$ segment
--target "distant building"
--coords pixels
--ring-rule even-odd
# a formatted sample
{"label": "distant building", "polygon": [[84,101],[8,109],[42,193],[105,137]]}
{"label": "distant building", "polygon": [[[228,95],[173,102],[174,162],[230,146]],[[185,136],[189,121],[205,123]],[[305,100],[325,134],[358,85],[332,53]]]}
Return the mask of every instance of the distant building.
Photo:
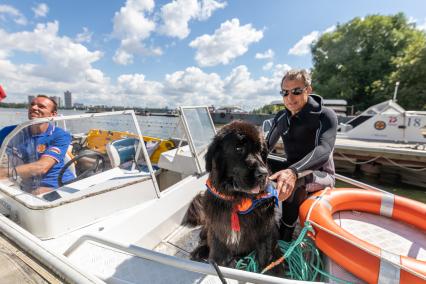
{"label": "distant building", "polygon": [[71,108],[73,107],[72,102],[72,93],[68,90],[64,92],[64,98],[65,104],[65,108]]}
{"label": "distant building", "polygon": [[50,98],[56,102],[58,108],[62,106],[61,103],[61,97],[57,96],[50,96]]}
{"label": "distant building", "polygon": [[74,103],[74,107],[78,109],[83,109],[85,107],[83,103]]}
{"label": "distant building", "polygon": [[33,95],[29,95],[28,98],[28,104],[31,105],[32,100],[36,97]]}

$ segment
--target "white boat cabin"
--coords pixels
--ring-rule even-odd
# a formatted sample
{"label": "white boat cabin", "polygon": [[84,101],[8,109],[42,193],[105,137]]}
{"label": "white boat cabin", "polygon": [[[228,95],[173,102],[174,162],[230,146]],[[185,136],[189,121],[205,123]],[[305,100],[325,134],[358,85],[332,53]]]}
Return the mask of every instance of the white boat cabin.
{"label": "white boat cabin", "polygon": [[357,116],[346,123],[339,126],[339,136],[343,138],[386,141],[399,142],[422,143],[426,143],[426,111],[407,111],[392,100],[388,100],[379,104],[372,106]]}

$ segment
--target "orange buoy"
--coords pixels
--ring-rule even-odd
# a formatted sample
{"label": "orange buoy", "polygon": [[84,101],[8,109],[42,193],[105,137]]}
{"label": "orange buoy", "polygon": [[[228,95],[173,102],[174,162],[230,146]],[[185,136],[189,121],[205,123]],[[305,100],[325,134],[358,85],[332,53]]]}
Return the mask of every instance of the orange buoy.
{"label": "orange buoy", "polygon": [[385,216],[404,223],[409,224],[426,233],[426,204],[395,195],[375,191],[352,188],[335,188],[317,192],[305,201],[300,208],[299,215],[301,222],[310,221],[315,229],[315,235],[311,235],[318,247],[334,261],[361,279],[369,283],[426,283],[426,262],[402,255],[396,255],[358,238],[342,228],[333,220],[333,214],[339,211],[355,210]]}

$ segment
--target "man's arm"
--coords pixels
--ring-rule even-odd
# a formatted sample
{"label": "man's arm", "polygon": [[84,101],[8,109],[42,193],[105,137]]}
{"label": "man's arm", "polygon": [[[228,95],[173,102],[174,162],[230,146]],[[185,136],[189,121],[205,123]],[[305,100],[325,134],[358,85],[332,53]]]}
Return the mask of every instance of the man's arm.
{"label": "man's arm", "polygon": [[[37,161],[32,163],[20,165],[16,167],[16,172],[20,177],[25,178],[30,178],[36,176],[42,176],[48,172],[54,165],[57,162],[52,158],[47,156],[43,156]],[[0,178],[6,178],[8,175],[8,169],[6,168],[1,168],[0,171]]]}
{"label": "man's arm", "polygon": [[303,158],[289,167],[292,170],[297,174],[301,173],[307,170],[315,170],[321,167],[329,158],[334,148],[336,138],[337,130],[337,118],[335,114],[332,110],[328,109],[324,109],[320,119],[320,127],[317,142],[315,148]]}
{"label": "man's arm", "polygon": [[290,197],[294,190],[295,185],[298,178],[298,175],[307,170],[315,170],[322,166],[329,158],[334,148],[337,130],[337,118],[334,112],[328,109],[324,109],[324,113],[320,119],[320,127],[318,136],[317,145],[312,151],[299,161],[292,165],[287,169],[277,172],[269,177],[272,180],[276,180],[277,184],[276,188],[279,194],[279,200],[283,201]]}
{"label": "man's arm", "polygon": [[56,160],[48,156],[43,156],[37,161],[32,163],[26,164],[21,165],[16,167],[16,171],[19,176],[23,178],[30,178],[36,176],[43,176],[55,165],[56,161]]}

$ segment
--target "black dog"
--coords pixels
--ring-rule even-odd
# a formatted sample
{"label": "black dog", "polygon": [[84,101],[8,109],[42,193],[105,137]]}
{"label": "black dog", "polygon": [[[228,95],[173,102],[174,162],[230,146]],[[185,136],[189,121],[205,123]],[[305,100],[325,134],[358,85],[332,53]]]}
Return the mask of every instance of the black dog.
{"label": "black dog", "polygon": [[266,165],[267,151],[265,142],[257,127],[249,123],[241,121],[235,121],[221,128],[208,148],[205,158],[206,162],[206,169],[210,174],[207,182],[208,190],[196,196],[188,209],[184,222],[193,225],[202,225],[199,246],[191,253],[192,259],[210,259],[221,265],[230,265],[233,259],[245,256],[254,250],[256,250],[257,260],[261,269],[281,256],[277,246],[278,232],[274,216],[274,206],[277,201],[277,196],[267,192],[268,186],[268,170]]}

